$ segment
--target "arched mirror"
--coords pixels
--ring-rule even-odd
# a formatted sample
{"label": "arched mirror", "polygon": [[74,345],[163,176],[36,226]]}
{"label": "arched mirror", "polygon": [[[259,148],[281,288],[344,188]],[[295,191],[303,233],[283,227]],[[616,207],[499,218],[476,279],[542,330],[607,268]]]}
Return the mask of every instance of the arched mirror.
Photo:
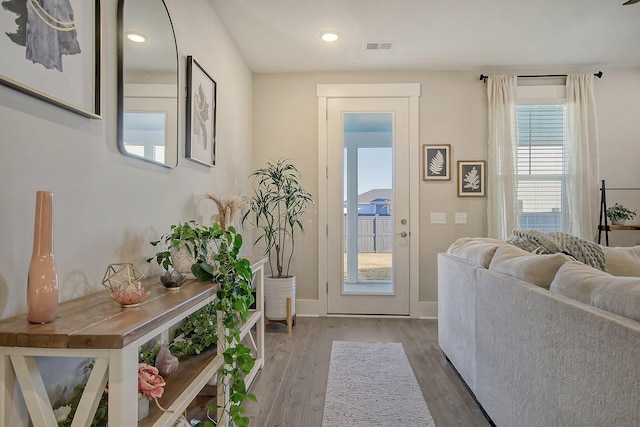
{"label": "arched mirror", "polygon": [[163,0],[118,0],[118,149],[124,154],[136,157],[168,167],[177,167],[178,155],[178,60],[176,43],[171,20]]}

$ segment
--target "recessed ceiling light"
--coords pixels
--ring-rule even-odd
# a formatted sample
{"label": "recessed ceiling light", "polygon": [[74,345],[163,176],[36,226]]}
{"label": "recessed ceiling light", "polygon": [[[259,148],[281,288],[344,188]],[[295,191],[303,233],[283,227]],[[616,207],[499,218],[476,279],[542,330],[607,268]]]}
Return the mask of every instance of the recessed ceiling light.
{"label": "recessed ceiling light", "polygon": [[147,41],[147,36],[141,33],[132,31],[129,31],[125,33],[127,38],[132,41],[138,43],[142,43]]}
{"label": "recessed ceiling light", "polygon": [[320,36],[324,41],[329,42],[333,42],[338,40],[339,36],[339,34],[335,31],[325,31],[320,34]]}

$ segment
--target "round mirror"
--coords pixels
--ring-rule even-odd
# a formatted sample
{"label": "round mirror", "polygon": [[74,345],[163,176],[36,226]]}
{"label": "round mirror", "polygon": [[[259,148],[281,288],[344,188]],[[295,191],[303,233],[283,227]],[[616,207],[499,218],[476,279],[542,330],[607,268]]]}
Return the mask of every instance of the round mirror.
{"label": "round mirror", "polygon": [[178,155],[178,60],[176,43],[171,20],[163,0],[119,0],[118,9],[118,144],[121,153],[169,167],[177,167]]}

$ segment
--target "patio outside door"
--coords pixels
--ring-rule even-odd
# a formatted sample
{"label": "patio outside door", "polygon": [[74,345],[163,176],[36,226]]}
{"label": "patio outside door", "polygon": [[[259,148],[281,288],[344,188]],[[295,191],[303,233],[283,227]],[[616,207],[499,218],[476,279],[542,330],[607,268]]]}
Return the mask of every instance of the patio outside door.
{"label": "patio outside door", "polygon": [[409,100],[405,98],[331,98],[327,102],[328,181],[328,314],[376,314],[409,315],[409,261],[410,257],[409,188]]}

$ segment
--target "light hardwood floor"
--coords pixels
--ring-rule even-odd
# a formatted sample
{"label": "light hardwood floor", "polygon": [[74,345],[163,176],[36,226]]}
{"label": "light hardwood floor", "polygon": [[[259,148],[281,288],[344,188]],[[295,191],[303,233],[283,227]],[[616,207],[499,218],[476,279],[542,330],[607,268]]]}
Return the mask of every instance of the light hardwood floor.
{"label": "light hardwood floor", "polygon": [[332,341],[402,342],[437,427],[475,427],[490,426],[471,394],[437,345],[437,320],[347,317],[299,318],[290,336],[286,332],[286,325],[274,324],[266,326],[265,353],[265,366],[259,374],[250,391],[256,395],[258,403],[250,402],[244,403],[253,426],[321,427],[321,423]]}

